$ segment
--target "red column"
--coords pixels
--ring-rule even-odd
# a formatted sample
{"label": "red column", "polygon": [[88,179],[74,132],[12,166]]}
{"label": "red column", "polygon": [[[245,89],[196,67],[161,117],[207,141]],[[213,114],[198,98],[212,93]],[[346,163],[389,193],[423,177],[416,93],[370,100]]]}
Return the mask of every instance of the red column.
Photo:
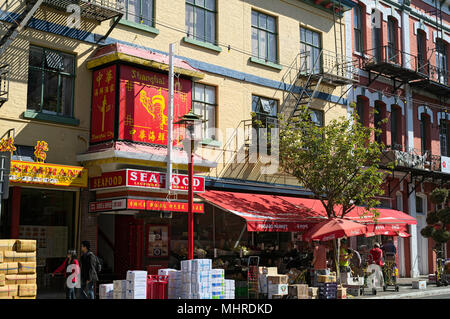
{"label": "red column", "polygon": [[21,196],[21,187],[13,187],[12,194],[12,199],[11,220],[11,228],[10,235],[12,239],[15,239],[19,237],[20,212]]}
{"label": "red column", "polygon": [[191,140],[190,159],[188,166],[188,186],[189,184],[188,191],[188,259],[190,260],[194,258],[194,229],[193,206],[193,177],[194,155],[193,150],[194,146],[194,142],[195,141]]}

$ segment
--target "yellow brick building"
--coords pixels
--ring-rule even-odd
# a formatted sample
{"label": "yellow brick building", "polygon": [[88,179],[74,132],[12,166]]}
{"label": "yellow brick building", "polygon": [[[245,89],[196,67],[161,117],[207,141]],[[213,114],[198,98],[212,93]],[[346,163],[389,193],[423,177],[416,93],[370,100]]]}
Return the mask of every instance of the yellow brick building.
{"label": "yellow brick building", "polygon": [[[90,147],[93,73],[96,69],[88,67],[88,62],[97,59],[96,52],[109,45],[117,44],[155,54],[167,55],[170,44],[175,43],[175,55],[203,75],[195,80],[192,103],[209,109],[208,124],[216,127],[213,138],[209,134],[198,152],[207,160],[216,164],[197,167],[206,178],[207,187],[210,180],[235,179],[237,184],[248,181],[260,182],[251,186],[265,188],[263,183],[297,185],[296,180],[282,174],[261,174],[260,163],[232,163],[237,151],[247,148],[251,125],[252,104],[272,108],[268,113],[282,112],[286,97],[292,84],[300,93],[308,78],[307,72],[299,78],[300,68],[323,68],[326,76],[318,83],[317,94],[310,103],[310,108],[319,111],[317,121],[322,124],[347,114],[346,92],[355,75],[351,64],[345,56],[345,25],[341,14],[354,6],[352,1],[273,0],[269,1],[244,0],[214,1],[185,0],[93,1],[89,4],[83,1],[78,2],[81,8],[79,20],[77,16],[77,7],[68,9],[64,1],[42,0],[31,1],[26,7],[25,1],[16,0],[0,6],[1,36],[4,41],[0,42],[0,66],[7,65],[9,72],[2,79],[2,84],[9,84],[7,97],[0,108],[0,127],[2,133],[14,128],[15,143],[18,148],[15,159],[32,161],[33,147],[39,139],[48,142],[47,163],[88,167],[90,178],[108,171],[127,168],[163,170],[164,165],[156,166],[154,161],[138,162],[134,159],[101,161],[84,156]],[[96,244],[97,218],[87,211],[93,196],[85,187],[63,187],[47,184],[14,182],[11,197],[2,209],[11,213],[2,215],[6,222],[2,234],[18,234],[26,223],[40,223],[23,211],[27,200],[39,199],[39,205],[46,205],[45,196],[57,198],[53,202],[66,216],[53,227],[68,227],[67,232],[61,231],[67,248],[77,246],[80,239],[89,239]],[[18,26],[26,20],[24,26],[10,44],[6,38],[15,22]],[[213,101],[197,100],[195,93],[197,89],[213,95]],[[244,138],[231,143],[238,129],[247,130]],[[309,57],[299,56],[301,49],[312,53]],[[314,58],[318,53],[321,65],[314,65]],[[181,164],[176,167],[183,174],[187,168]],[[108,35],[103,41],[98,41],[102,35]],[[188,77],[177,72],[176,77]],[[13,205],[22,202],[22,208]],[[44,227],[48,221],[41,221]]]}

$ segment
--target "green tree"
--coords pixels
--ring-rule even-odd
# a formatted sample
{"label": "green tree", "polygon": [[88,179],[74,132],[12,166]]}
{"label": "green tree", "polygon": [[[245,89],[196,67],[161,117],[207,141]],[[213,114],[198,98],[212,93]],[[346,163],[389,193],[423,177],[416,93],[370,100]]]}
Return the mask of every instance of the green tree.
{"label": "green tree", "polygon": [[[281,119],[280,140],[280,165],[283,171],[296,177],[301,185],[312,192],[315,198],[320,200],[327,213],[328,218],[342,218],[356,206],[366,206],[366,212],[373,211],[375,218],[379,215],[374,207],[380,203],[375,197],[383,193],[381,186],[385,172],[380,169],[379,165],[384,145],[375,141],[373,137],[382,131],[369,127],[364,127],[358,120],[357,111],[347,118],[342,117],[324,126],[320,127],[311,121],[310,111],[305,108],[300,112],[300,116],[288,122]],[[335,242],[335,261],[339,260],[338,242]]]}
{"label": "green tree", "polygon": [[[426,238],[431,238],[434,240],[435,244],[434,250],[437,258],[445,258],[444,254],[444,245],[450,241],[450,232],[447,230],[450,224],[450,208],[448,204],[448,197],[449,193],[448,189],[442,188],[435,188],[430,195],[430,200],[435,206],[435,210],[428,213],[426,220],[428,225],[421,230],[421,235]],[[440,271],[437,277],[438,285],[440,284]],[[437,267],[439,268],[439,263],[437,263]]]}

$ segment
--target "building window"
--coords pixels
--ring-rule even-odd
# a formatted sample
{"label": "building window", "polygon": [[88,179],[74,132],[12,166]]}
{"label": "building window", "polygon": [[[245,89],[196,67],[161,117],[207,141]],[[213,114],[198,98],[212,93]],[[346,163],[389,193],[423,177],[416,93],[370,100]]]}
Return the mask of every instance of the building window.
{"label": "building window", "polygon": [[[304,28],[300,28],[300,53],[303,54],[310,53],[303,58],[306,59],[305,70],[307,72],[315,73],[316,74],[321,72],[321,68],[322,62],[320,57],[321,47],[321,37],[320,33]],[[301,64],[305,63],[302,60]]]}
{"label": "building window", "polygon": [[75,77],[75,56],[69,54],[34,46],[30,46],[29,59],[28,84],[27,101],[27,109],[38,112],[69,117],[73,116],[74,81]]}
{"label": "building window", "polygon": [[438,81],[441,83],[448,84],[447,65],[447,45],[442,39],[438,38],[436,40],[436,61],[437,71]]}
{"label": "building window", "polygon": [[397,33],[396,23],[395,19],[389,16],[388,21],[388,31],[387,35],[388,55],[389,61],[393,63],[397,63],[398,61],[398,56],[397,49],[398,51],[396,31]]}
{"label": "building window", "polygon": [[441,156],[449,156],[449,147],[448,142],[449,144],[448,131],[448,123],[446,119],[441,119],[440,122],[440,128],[439,126],[440,132],[440,140]]}
{"label": "building window", "polygon": [[270,16],[256,11],[252,11],[252,16],[251,20],[252,26],[252,55],[256,58],[275,63],[277,63],[277,37],[276,22],[275,17]]}
{"label": "building window", "polygon": [[354,15],[354,36],[355,44],[354,42],[356,52],[363,52],[363,23],[362,16],[363,18],[362,10],[361,6],[357,5],[359,6],[355,6],[353,11]]}
{"label": "building window", "polygon": [[193,83],[193,93],[192,98],[193,112],[198,115],[201,115],[204,121],[202,125],[203,140],[209,139],[214,140],[216,139],[216,110],[217,106],[216,101],[216,89],[215,87],[197,83]]}
{"label": "building window", "polygon": [[[256,136],[253,137],[253,141],[257,141],[258,153],[259,151],[259,145],[261,140],[265,140],[268,145],[271,142],[268,139],[271,127],[272,128],[278,127],[278,120],[277,116],[278,108],[278,101],[254,95],[252,97],[252,112],[254,113],[252,126],[254,129],[254,135],[256,132]],[[268,146],[268,153],[270,153],[270,147]]]}
{"label": "building window", "polygon": [[417,30],[417,48],[418,56],[417,54],[418,64],[418,68],[422,73],[426,73],[424,69],[426,64],[426,37],[423,31],[421,30]]}
{"label": "building window", "polygon": [[401,109],[398,107],[391,106],[391,136],[391,148],[399,150],[401,147],[400,124],[401,118]]}
{"label": "building window", "polygon": [[192,38],[196,40],[213,44],[216,44],[216,0],[186,0],[186,17],[187,37]]}
{"label": "building window", "polygon": [[[382,130],[382,124],[381,126],[382,117],[382,113],[381,115],[382,109],[381,105],[376,102],[375,101],[374,112],[374,128],[377,130]],[[382,141],[382,134],[381,132],[375,134],[375,138],[376,142],[381,143]]]}
{"label": "building window", "polygon": [[429,121],[429,116],[423,113],[421,115],[420,125],[421,147],[422,155],[424,155],[426,151],[430,150],[430,144],[429,137],[430,139],[429,132],[429,125],[430,119]]}
{"label": "building window", "polygon": [[309,110],[311,113],[311,121],[317,125],[319,127],[323,127],[324,125],[324,112],[320,110],[313,109],[309,109]]}
{"label": "building window", "polygon": [[420,213],[423,214],[424,212],[424,201],[422,197],[417,195],[416,196],[416,213]]}
{"label": "building window", "polygon": [[364,101],[359,95],[357,98],[356,107],[356,111],[358,116],[358,120],[361,125],[364,125]]}
{"label": "building window", "polygon": [[154,26],[154,0],[125,0],[125,19],[132,22],[145,25],[152,27]]}

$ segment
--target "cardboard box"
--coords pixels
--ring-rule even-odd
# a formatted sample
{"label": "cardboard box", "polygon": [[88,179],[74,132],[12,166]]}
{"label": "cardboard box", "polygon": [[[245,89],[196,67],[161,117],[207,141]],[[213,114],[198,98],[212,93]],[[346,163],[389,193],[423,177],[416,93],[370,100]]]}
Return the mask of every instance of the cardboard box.
{"label": "cardboard box", "polygon": [[288,285],[286,284],[268,284],[268,294],[285,295],[289,294],[288,293]]}
{"label": "cardboard box", "polygon": [[286,275],[275,275],[277,276],[270,275],[272,276],[267,276],[267,280],[269,285],[272,284],[272,285],[279,284],[288,284],[288,276]]}
{"label": "cardboard box", "polygon": [[3,257],[5,262],[36,262],[36,252],[24,252],[8,251],[4,251],[3,253]]}
{"label": "cardboard box", "polygon": [[6,297],[10,297],[17,296],[18,292],[18,285],[6,285],[1,287],[0,288],[0,299],[4,299]]}
{"label": "cardboard box", "polygon": [[0,286],[4,286],[6,283],[6,278],[5,274],[0,274]]}
{"label": "cardboard box", "polygon": [[16,241],[16,251],[19,252],[35,252],[36,250],[36,240],[26,240],[20,239]]}
{"label": "cardboard box", "polygon": [[126,281],[127,280],[131,281],[140,280],[147,280],[147,271],[139,271],[135,270],[133,271],[127,271]]}
{"label": "cardboard box", "polygon": [[321,283],[332,283],[336,282],[336,276],[330,275],[319,275],[318,278],[318,282]]}
{"label": "cardboard box", "polygon": [[37,292],[37,285],[35,284],[22,284],[18,286],[18,296],[23,297],[29,297],[36,296]]}
{"label": "cardboard box", "polygon": [[278,275],[278,268],[276,267],[259,267],[258,272],[259,270],[259,274],[263,274],[269,276],[274,276]]}
{"label": "cardboard box", "polygon": [[346,299],[347,297],[347,289],[342,287],[337,289],[337,298],[340,299]]}
{"label": "cardboard box", "polygon": [[36,296],[13,296],[12,299],[36,299]]}
{"label": "cardboard box", "polygon": [[101,284],[99,287],[99,295],[100,299],[113,299],[114,284]]}
{"label": "cardboard box", "polygon": [[279,294],[269,294],[268,298],[271,299],[283,299],[285,295]]}
{"label": "cardboard box", "polygon": [[308,289],[308,285],[302,284],[296,284],[292,285],[289,285],[288,288],[288,292],[289,296],[295,297],[297,299],[308,299],[309,295]]}
{"label": "cardboard box", "polygon": [[35,284],[36,282],[36,278],[37,278],[36,274],[14,274],[10,275],[6,275],[6,285],[10,285],[29,284]]}
{"label": "cardboard box", "polygon": [[32,274],[36,273],[36,262],[19,262],[18,265],[18,273],[21,274]]}
{"label": "cardboard box", "polygon": [[114,289],[113,295],[113,299],[126,299],[126,290],[122,291],[115,291]]}
{"label": "cardboard box", "polygon": [[18,273],[18,263],[16,262],[10,262],[6,263],[6,262],[0,264],[0,273],[3,274],[9,275]]}
{"label": "cardboard box", "polygon": [[412,282],[412,288],[415,289],[426,289],[426,281],[424,280],[417,280]]}
{"label": "cardboard box", "polygon": [[3,257],[3,251],[0,251],[0,263],[3,263],[4,262]]}
{"label": "cardboard box", "polygon": [[125,292],[127,289],[127,280],[114,280],[113,282],[113,286],[114,292]]}
{"label": "cardboard box", "polygon": [[127,290],[126,293],[126,299],[146,299],[146,291],[134,290]]}
{"label": "cardboard box", "polygon": [[0,239],[0,251],[11,251],[15,249],[16,240],[14,239]]}
{"label": "cardboard box", "polygon": [[308,287],[308,295],[312,297],[313,296],[317,296],[319,291],[318,292],[319,288],[315,287]]}

